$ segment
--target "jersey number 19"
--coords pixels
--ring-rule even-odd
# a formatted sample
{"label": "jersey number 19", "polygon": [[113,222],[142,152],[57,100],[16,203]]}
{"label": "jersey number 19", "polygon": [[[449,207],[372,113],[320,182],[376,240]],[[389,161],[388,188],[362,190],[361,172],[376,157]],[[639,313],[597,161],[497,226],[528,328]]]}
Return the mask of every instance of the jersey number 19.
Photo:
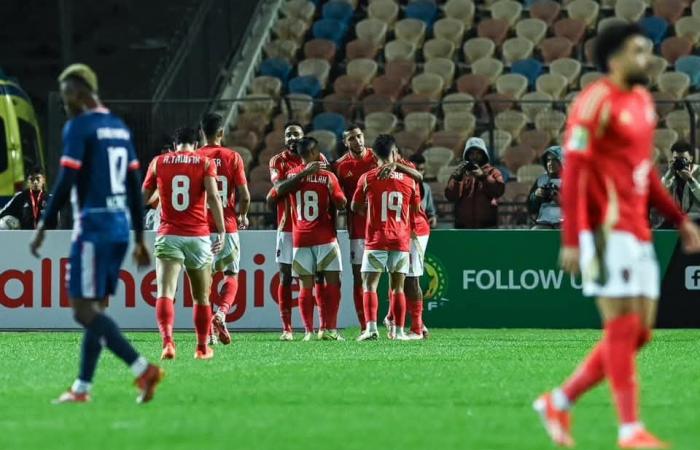
{"label": "jersey number 19", "polygon": [[389,217],[389,211],[395,212],[396,220],[397,222],[401,222],[401,208],[403,201],[403,195],[401,192],[391,191],[382,192],[381,200],[382,204],[381,211],[381,222],[387,222]]}

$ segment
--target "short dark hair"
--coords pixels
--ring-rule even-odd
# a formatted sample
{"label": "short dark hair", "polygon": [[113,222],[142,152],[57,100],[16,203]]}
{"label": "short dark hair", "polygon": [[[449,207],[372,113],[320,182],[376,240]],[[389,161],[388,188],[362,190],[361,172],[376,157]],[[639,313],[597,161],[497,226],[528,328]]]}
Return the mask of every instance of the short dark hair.
{"label": "short dark hair", "polygon": [[343,135],[353,130],[358,129],[362,131],[362,128],[356,123],[350,123],[345,129],[343,133]]}
{"label": "short dark hair", "polygon": [[691,144],[687,142],[682,141],[678,141],[672,145],[671,150],[672,153],[683,153],[687,152],[692,154],[693,152],[693,148]]}
{"label": "short dark hair", "polygon": [[187,144],[197,145],[197,132],[194,128],[188,127],[182,127],[175,130],[174,136],[174,140],[176,145]]}
{"label": "short dark hair", "polygon": [[607,27],[600,32],[595,39],[593,47],[593,58],[595,64],[600,71],[605,73],[609,71],[609,60],[624,47],[627,40],[634,36],[645,36],[643,31],[640,26],[635,23],[627,24],[614,24]]}
{"label": "short dark hair", "polygon": [[224,120],[223,116],[217,113],[206,113],[203,117],[200,123],[200,126],[204,134],[208,138],[213,137],[223,128]]}
{"label": "short dark hair", "polygon": [[318,146],[318,142],[315,138],[311,137],[305,137],[300,139],[297,143],[297,150],[300,155],[304,155],[309,153],[310,151]]}
{"label": "short dark hair", "polygon": [[425,158],[422,154],[418,153],[415,153],[409,157],[409,161],[415,164],[416,165],[424,164],[426,163],[426,159]]}
{"label": "short dark hair", "polygon": [[30,168],[27,172],[27,177],[29,177],[35,175],[44,175],[43,171],[41,167],[37,165]]}
{"label": "short dark hair", "polygon": [[395,145],[395,141],[394,137],[388,134],[380,134],[376,138],[372,147],[373,150],[378,157],[384,160],[388,159],[391,154],[392,149]]}
{"label": "short dark hair", "polygon": [[301,128],[303,131],[304,127],[300,122],[295,120],[292,120],[285,123],[284,127],[285,131],[288,127],[295,126]]}

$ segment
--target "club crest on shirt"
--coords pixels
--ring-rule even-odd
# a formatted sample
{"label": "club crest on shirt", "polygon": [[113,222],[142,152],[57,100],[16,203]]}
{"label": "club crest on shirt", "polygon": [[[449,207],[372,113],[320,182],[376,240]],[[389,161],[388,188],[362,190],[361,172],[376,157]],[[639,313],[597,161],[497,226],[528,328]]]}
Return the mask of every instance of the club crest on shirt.
{"label": "club crest on shirt", "polygon": [[588,130],[584,127],[580,126],[573,127],[573,129],[569,138],[566,146],[568,151],[584,151],[588,146],[589,134]]}
{"label": "club crest on shirt", "polygon": [[620,122],[624,125],[631,125],[633,121],[633,119],[631,113],[627,110],[623,110],[620,114]]}

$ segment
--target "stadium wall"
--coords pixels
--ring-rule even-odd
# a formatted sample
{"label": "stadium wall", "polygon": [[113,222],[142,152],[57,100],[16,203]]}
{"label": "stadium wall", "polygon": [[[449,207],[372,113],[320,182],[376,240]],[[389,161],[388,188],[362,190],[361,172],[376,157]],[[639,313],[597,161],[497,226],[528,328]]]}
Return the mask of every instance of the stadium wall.
{"label": "stadium wall", "polygon": [[[532,328],[599,328],[599,320],[592,301],[581,296],[579,279],[564,273],[556,266],[560,233],[551,231],[487,230],[435,230],[432,235],[426,255],[426,272],[422,281],[425,294],[425,320],[429,327]],[[49,231],[40,260],[29,255],[28,247],[32,231],[2,231],[0,237],[0,329],[75,329],[65,289],[60,281],[66,276],[70,231]],[[239,296],[228,318],[232,329],[276,329],[279,325],[279,315],[276,303],[277,269],[275,262],[275,231],[248,231],[241,233],[241,276]],[[700,265],[676,250],[676,232],[656,232],[655,244],[664,277],[659,325],[667,327],[700,327]],[[156,298],[155,270],[137,271],[128,257],[121,274],[118,292],[110,301],[110,311],[126,329],[156,329],[153,309]],[[348,241],[342,231],[339,239],[344,259],[343,300],[339,320],[340,327],[356,326],[356,320],[352,301]],[[176,328],[191,329],[192,294],[181,285],[176,297]],[[299,316],[294,313],[295,326],[300,326]],[[379,292],[388,292],[385,284]],[[152,242],[154,238],[152,232],[147,238]],[[386,310],[386,301],[382,301],[382,309]]]}

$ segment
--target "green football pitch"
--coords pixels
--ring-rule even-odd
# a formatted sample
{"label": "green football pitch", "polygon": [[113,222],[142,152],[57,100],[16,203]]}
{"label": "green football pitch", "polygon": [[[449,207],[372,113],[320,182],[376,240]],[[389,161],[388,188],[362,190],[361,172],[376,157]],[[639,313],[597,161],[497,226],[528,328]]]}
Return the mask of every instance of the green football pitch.
{"label": "green football pitch", "polygon": [[[75,375],[80,339],[80,333],[0,333],[0,450],[108,449],[333,449],[545,449],[551,446],[530,406],[536,395],[561,381],[598,338],[599,332],[562,330],[434,330],[430,340],[422,342],[278,342],[276,333],[236,334],[232,346],[216,348],[216,357],[210,361],[194,361],[192,333],[178,333],[178,359],[163,364],[167,374],[152,404],[137,405],[129,371],[110,354],[103,358],[97,372],[91,405],[53,405],[49,402],[71,384]],[[673,443],[675,449],[697,449],[700,441],[700,362],[697,357],[700,331],[659,331],[639,360],[642,384],[643,419],[652,431]],[[608,389],[604,384],[582,399],[574,410],[574,434],[580,449],[615,449],[616,423]],[[130,333],[130,338],[148,358],[159,357],[159,339],[156,333]],[[355,338],[357,329],[344,331],[347,338]]]}

